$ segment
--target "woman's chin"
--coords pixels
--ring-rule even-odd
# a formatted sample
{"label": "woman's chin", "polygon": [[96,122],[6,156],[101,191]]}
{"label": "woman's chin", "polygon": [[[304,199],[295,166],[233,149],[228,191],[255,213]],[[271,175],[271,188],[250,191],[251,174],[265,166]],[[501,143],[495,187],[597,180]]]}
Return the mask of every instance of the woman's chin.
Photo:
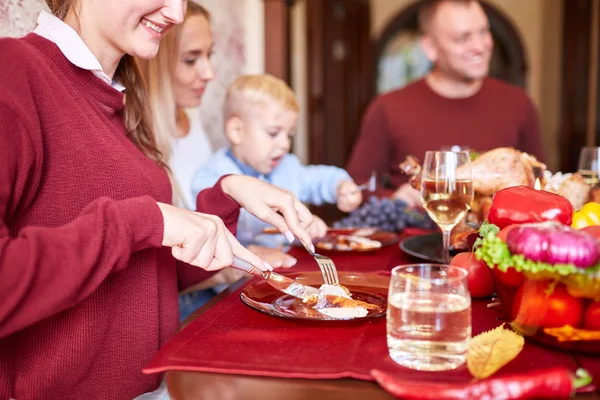
{"label": "woman's chin", "polygon": [[157,54],[159,49],[159,43],[145,41],[145,43],[141,43],[134,46],[132,51],[127,53],[133,56],[143,59],[150,59],[154,58]]}
{"label": "woman's chin", "polygon": [[193,97],[192,98],[188,98],[184,99],[181,100],[177,99],[177,106],[184,109],[193,108],[200,106],[202,102],[201,99],[197,99]]}

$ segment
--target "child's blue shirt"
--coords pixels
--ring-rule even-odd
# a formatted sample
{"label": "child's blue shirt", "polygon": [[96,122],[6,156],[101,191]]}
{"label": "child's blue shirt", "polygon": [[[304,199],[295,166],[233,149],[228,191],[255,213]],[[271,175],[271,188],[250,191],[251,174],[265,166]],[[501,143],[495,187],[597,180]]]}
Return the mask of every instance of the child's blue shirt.
{"label": "child's blue shirt", "polygon": [[[275,169],[268,175],[262,175],[249,166],[245,165],[235,158],[229,149],[223,148],[213,154],[206,164],[197,170],[192,181],[192,190],[194,199],[200,191],[213,186],[221,176],[229,174],[242,174],[254,176],[293,193],[301,202],[314,205],[320,205],[326,203],[335,203],[337,199],[337,187],[342,180],[353,180],[345,170],[334,166],[316,165],[302,165],[299,159],[293,154],[285,155]],[[261,233],[268,225],[242,209],[238,220],[237,237],[239,241],[245,244],[251,243],[255,235]]]}

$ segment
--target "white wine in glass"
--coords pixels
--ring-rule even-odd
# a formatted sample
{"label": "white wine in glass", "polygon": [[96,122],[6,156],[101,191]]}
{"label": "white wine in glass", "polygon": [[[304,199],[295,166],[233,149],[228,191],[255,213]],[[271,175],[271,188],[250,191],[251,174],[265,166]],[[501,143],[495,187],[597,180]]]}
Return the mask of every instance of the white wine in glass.
{"label": "white wine in glass", "polygon": [[[473,197],[472,181],[463,180],[451,183],[441,180],[423,180],[422,194],[424,207],[436,224],[442,228],[447,225],[452,229],[466,214],[469,210]],[[447,188],[448,184],[456,186],[452,189]]]}
{"label": "white wine in glass", "polygon": [[452,152],[447,151],[426,152],[422,175],[421,190],[421,196],[424,208],[432,219],[441,228],[443,235],[443,262],[448,264],[449,260],[450,235],[452,228],[465,217],[470,208],[474,197],[469,153],[465,151]]}

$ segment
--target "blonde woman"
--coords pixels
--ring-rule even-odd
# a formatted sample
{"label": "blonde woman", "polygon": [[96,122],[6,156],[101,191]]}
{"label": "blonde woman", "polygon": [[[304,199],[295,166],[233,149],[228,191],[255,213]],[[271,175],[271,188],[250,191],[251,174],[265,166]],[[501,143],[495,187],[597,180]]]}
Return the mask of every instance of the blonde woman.
{"label": "blonde woman", "polygon": [[208,83],[215,77],[210,57],[213,51],[213,39],[210,26],[210,15],[204,7],[193,2],[189,2],[183,24],[176,27],[165,37],[155,58],[150,60],[138,59],[138,63],[147,86],[150,105],[152,110],[153,127],[156,137],[157,145],[170,169],[175,203],[189,209],[195,209],[196,201],[191,192],[191,181],[194,171],[206,162],[213,152],[210,143],[199,118],[186,110],[200,105]]}
{"label": "blonde woman", "polygon": [[[211,58],[214,44],[210,24],[210,14],[204,7],[190,1],[183,23],[172,30],[163,40],[156,57],[150,60],[137,59],[147,87],[157,145],[169,167],[174,197],[174,203],[186,208],[196,209],[196,197],[192,195],[191,184],[194,173],[212,156],[212,149],[198,116],[187,112],[186,109],[199,106],[206,87],[214,77],[214,73]],[[179,299],[181,321],[201,305],[229,284],[244,276],[243,272],[227,269],[194,287],[186,289]],[[252,245],[248,248],[275,268],[295,266],[296,259],[275,249]]]}

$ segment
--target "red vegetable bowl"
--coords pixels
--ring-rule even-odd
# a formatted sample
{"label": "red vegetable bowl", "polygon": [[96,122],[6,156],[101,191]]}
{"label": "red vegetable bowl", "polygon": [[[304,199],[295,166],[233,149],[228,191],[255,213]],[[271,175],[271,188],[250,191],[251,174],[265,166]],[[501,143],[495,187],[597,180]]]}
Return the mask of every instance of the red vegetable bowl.
{"label": "red vegetable bowl", "polygon": [[594,278],[575,273],[564,276],[544,273],[518,272],[513,268],[509,268],[504,272],[492,267],[492,273],[496,290],[500,298],[506,319],[514,329],[528,338],[557,349],[581,352],[600,355],[600,277]]}

